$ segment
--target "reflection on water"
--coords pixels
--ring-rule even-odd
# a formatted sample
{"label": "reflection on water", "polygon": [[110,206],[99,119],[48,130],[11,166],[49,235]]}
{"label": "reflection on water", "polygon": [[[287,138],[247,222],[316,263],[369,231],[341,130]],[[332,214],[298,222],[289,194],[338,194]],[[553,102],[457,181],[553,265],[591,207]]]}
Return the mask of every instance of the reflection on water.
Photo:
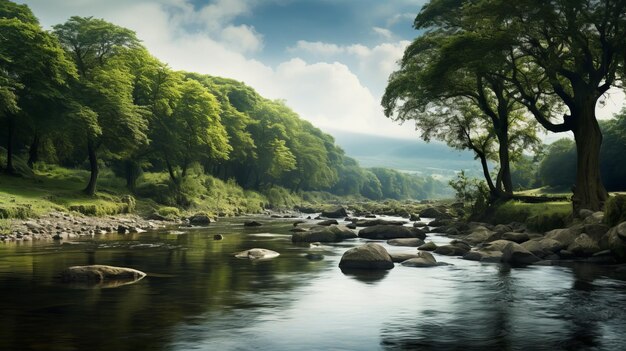
{"label": "reflection on water", "polygon": [[[0,350],[251,350],[374,350],[378,349],[435,350],[467,349],[493,350],[624,349],[626,286],[624,273],[608,272],[606,268],[593,266],[511,268],[505,265],[485,264],[446,257],[436,258],[454,265],[421,269],[397,265],[393,270],[377,273],[343,272],[337,267],[341,254],[350,247],[360,244],[359,240],[315,247],[291,244],[288,230],[293,227],[289,220],[277,220],[255,228],[243,228],[241,219],[219,222],[206,229],[184,229],[124,236],[106,235],[91,241],[68,244],[48,243],[31,245],[3,244],[0,252]],[[57,283],[55,276],[69,265],[104,264],[131,267],[148,273],[147,277],[136,283],[111,289],[76,289]],[[234,253],[257,247],[280,252],[277,258],[260,261],[236,259]],[[389,251],[414,252],[415,248],[387,247]],[[430,239],[440,243],[448,239],[436,236]],[[214,234],[223,234],[224,240],[213,240]]]}

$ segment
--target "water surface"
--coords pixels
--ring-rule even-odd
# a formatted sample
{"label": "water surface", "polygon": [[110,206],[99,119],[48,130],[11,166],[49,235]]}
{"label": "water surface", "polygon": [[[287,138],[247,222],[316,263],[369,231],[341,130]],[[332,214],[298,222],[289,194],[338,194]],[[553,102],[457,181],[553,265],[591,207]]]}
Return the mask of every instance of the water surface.
{"label": "water surface", "polygon": [[[349,248],[366,242],[360,239],[314,248],[292,245],[289,233],[293,220],[256,219],[266,223],[260,228],[243,228],[243,218],[219,221],[208,228],[194,229],[187,228],[122,236],[110,234],[71,243],[8,243],[0,245],[0,350],[454,350],[626,350],[626,274],[609,268],[587,265],[515,268],[497,264],[486,264],[439,256],[435,258],[454,265],[429,268],[411,268],[398,265],[388,272],[361,275],[343,274],[337,266],[342,253]],[[135,284],[106,289],[84,289],[60,284],[55,278],[65,267],[86,264],[104,264],[131,267],[148,273],[147,277]],[[280,256],[272,260],[252,261],[232,257],[235,252],[256,247],[280,251]],[[323,253],[323,260],[309,260],[304,256],[309,252]],[[414,252],[415,248],[388,247],[389,251]],[[435,234],[428,234],[438,244],[449,240]],[[225,240],[213,241],[213,234],[222,234]]]}

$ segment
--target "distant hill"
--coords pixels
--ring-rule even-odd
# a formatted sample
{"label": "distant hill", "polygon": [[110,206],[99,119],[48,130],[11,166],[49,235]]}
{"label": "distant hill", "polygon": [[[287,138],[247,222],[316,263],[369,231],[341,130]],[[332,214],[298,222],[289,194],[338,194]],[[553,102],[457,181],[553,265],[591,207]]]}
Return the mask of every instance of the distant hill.
{"label": "distant hill", "polygon": [[344,149],[347,155],[356,159],[362,167],[384,167],[412,173],[417,173],[423,175],[432,175],[438,178],[450,179],[455,176],[455,173],[463,169],[470,174],[479,176],[481,172],[480,165],[471,152],[455,150],[442,143],[436,142],[427,143],[418,139],[402,139],[341,131],[327,131],[335,137],[337,145]]}

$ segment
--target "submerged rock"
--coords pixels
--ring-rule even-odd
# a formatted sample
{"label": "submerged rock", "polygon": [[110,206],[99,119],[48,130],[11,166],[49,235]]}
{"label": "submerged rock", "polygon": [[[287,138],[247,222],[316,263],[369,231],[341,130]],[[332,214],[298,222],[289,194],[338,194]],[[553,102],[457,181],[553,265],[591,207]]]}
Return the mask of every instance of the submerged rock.
{"label": "submerged rock", "polygon": [[246,227],[255,227],[262,226],[262,223],[261,223],[257,221],[251,220],[247,220],[249,221],[246,221],[242,224]]}
{"label": "submerged rock", "polygon": [[280,255],[279,253],[271,250],[260,248],[255,248],[246,250],[236,253],[234,257],[241,258],[245,258],[254,260],[261,259],[269,259],[277,257]]}
{"label": "submerged rock", "polygon": [[355,247],[348,250],[344,253],[338,266],[343,269],[372,269],[376,270],[380,269],[385,270],[393,268],[394,264],[391,257],[384,247],[375,243],[368,243],[361,246]]}
{"label": "submerged rock", "polygon": [[147,275],[140,271],[131,268],[110,266],[106,265],[88,265],[86,266],[73,266],[68,268],[61,273],[61,281],[68,283],[82,283],[95,284],[107,282],[120,285],[135,282],[145,277]]}

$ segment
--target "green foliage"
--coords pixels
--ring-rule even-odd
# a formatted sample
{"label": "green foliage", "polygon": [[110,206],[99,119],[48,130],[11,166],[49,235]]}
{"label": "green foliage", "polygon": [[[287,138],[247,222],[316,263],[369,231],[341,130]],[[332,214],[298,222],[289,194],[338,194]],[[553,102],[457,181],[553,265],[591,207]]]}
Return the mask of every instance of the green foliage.
{"label": "green foliage", "polygon": [[604,221],[610,226],[615,226],[622,222],[626,221],[626,195],[617,195],[609,197],[606,203],[604,213],[605,211]]}
{"label": "green foliage", "polygon": [[[0,135],[0,141],[13,141],[10,145],[22,155],[28,150],[29,160],[26,164],[18,156],[13,163],[19,172],[47,184],[45,201],[34,203],[33,212],[57,206],[93,215],[114,214],[135,209],[151,212],[161,206],[203,211],[214,215],[261,211],[264,207],[288,208],[311,201],[338,200],[332,193],[357,199],[365,196],[375,200],[390,197],[401,199],[429,197],[443,186],[435,180],[382,169],[364,170],[337,145],[332,137],[301,118],[282,101],[264,99],[250,87],[234,80],[194,73],[174,71],[154,57],[140,43],[134,32],[101,19],[74,16],[64,23],[54,26],[51,33],[43,31],[27,6],[0,0],[0,121],[13,132],[8,140],[4,134]],[[73,193],[81,182],[88,182],[87,197]],[[129,192],[138,196],[137,204],[125,196]],[[77,168],[70,171],[57,165]],[[29,172],[29,166],[35,167],[35,173]],[[50,162],[52,167],[36,161]]]}
{"label": "green foliage", "polygon": [[489,203],[489,190],[484,182],[474,178],[468,178],[463,170],[457,175],[457,178],[450,181],[449,184],[456,192],[455,196],[456,200],[465,203],[469,203],[471,206],[472,214],[478,214],[485,210]]}
{"label": "green foliage", "polygon": [[563,139],[558,140],[549,146],[546,154],[540,163],[539,172],[539,176],[543,185],[559,187],[570,187],[575,183],[576,165],[576,152],[574,142],[570,139]]}
{"label": "green foliage", "polygon": [[542,232],[565,227],[572,216],[572,205],[568,202],[529,203],[528,203],[510,200],[495,207],[488,219],[493,221],[496,224],[507,224],[513,222],[525,223],[530,229]]}
{"label": "green foliage", "polygon": [[181,211],[176,207],[162,206],[157,209],[156,213],[164,217],[169,219],[173,219],[180,218],[181,216]]}

